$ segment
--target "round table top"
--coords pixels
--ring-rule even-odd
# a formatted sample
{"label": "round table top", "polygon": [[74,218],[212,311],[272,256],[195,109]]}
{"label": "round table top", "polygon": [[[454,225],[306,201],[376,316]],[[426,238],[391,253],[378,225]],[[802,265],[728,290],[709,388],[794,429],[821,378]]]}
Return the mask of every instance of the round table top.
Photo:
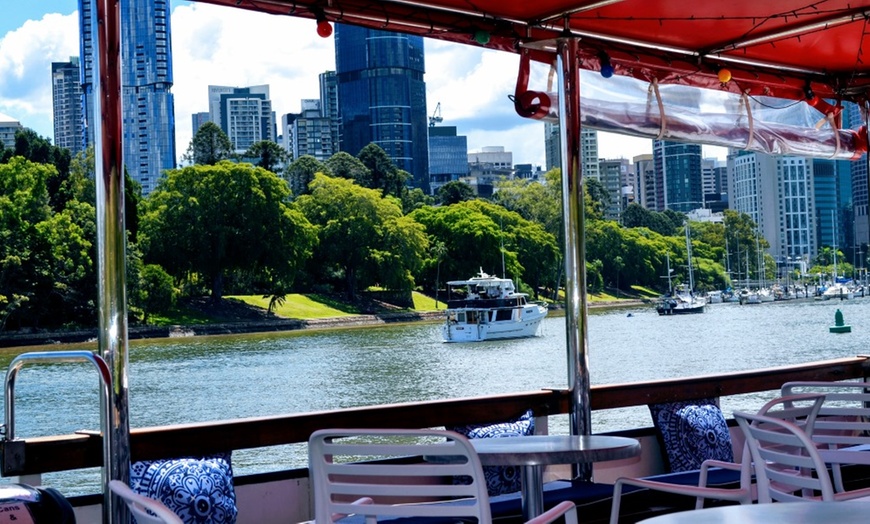
{"label": "round table top", "polygon": [[681,512],[663,515],[641,521],[642,524],[696,524],[700,522],[707,524],[768,524],[780,522],[786,522],[790,524],[851,524],[866,523],[870,514],[870,502],[842,501],[844,502],[795,502],[728,506]]}
{"label": "round table top", "polygon": [[640,454],[640,443],[635,439],[623,437],[596,435],[586,436],[551,435],[532,435],[499,438],[471,439],[471,443],[477,452],[483,465],[492,466],[532,466],[552,464],[586,463],[630,458]]}

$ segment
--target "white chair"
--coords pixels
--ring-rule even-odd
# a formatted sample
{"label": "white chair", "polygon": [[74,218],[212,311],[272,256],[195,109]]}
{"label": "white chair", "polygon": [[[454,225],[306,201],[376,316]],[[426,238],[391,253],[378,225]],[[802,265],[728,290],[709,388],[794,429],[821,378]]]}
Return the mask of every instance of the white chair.
{"label": "white chair", "polygon": [[835,492],[846,492],[841,471],[841,464],[849,464],[850,460],[860,456],[855,454],[857,450],[867,451],[870,446],[870,383],[863,381],[843,381],[837,382],[815,381],[794,381],[785,383],[781,390],[783,395],[811,392],[826,394],[825,399],[816,422],[812,438],[822,452],[822,456],[830,465],[833,477]]}
{"label": "white chair", "polygon": [[118,480],[110,480],[109,487],[113,493],[120,497],[127,505],[138,524],[183,524],[183,521],[160,501],[135,493],[128,485]]}
{"label": "white chair", "polygon": [[[698,485],[677,484],[645,478],[631,478],[625,477],[617,479],[614,486],[614,495],[611,510],[610,524],[618,524],[623,486],[633,486],[673,494],[696,497],[696,509],[703,508],[705,500],[733,501],[742,504],[752,503],[754,492],[752,482],[753,469],[750,451],[744,446],[741,463],[734,463],[717,460],[705,460],[701,465],[698,475]],[[802,394],[777,398],[768,402],[759,409],[758,413],[795,422],[811,431],[824,398],[824,394]],[[720,488],[707,486],[708,470],[714,467],[726,469],[740,472],[739,486],[735,488]]]}
{"label": "white chair", "polygon": [[[309,439],[309,471],[314,493],[315,524],[330,524],[352,514],[365,517],[367,523],[375,523],[378,517],[421,517],[472,518],[483,524],[492,523],[487,489],[479,457],[467,439],[458,433],[441,430],[381,429],[328,429],[314,432]],[[534,524],[545,524],[563,516],[567,524],[577,524],[576,509],[572,502],[566,501],[530,521]],[[424,459],[408,461],[410,456]]]}
{"label": "white chair", "polygon": [[870,490],[860,490],[844,493],[835,493],[825,462],[821,457],[812,439],[803,429],[788,421],[762,415],[755,415],[737,411],[734,416],[745,436],[755,468],[759,503],[803,501],[814,500],[828,502],[832,501],[851,500],[870,496]]}

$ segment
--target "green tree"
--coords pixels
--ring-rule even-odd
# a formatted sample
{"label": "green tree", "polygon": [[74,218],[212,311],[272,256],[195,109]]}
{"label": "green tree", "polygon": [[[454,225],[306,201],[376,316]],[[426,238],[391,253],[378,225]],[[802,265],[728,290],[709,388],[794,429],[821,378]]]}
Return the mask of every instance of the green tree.
{"label": "green tree", "polygon": [[331,172],[332,176],[353,180],[359,185],[365,188],[371,179],[371,174],[369,169],[358,159],[347,153],[342,151],[334,154],[324,162],[328,169],[327,173]]}
{"label": "green tree", "polygon": [[47,187],[51,206],[56,210],[62,209],[65,203],[59,190],[69,175],[70,171],[71,155],[69,149],[53,146],[49,138],[41,137],[31,129],[25,128],[15,131],[14,146],[8,150],[8,155],[0,155],[5,158],[4,163],[13,157],[18,156],[35,163],[53,165],[56,171],[47,181]]}
{"label": "green tree", "polygon": [[437,191],[437,199],[440,204],[445,205],[450,205],[476,198],[473,188],[467,183],[460,181],[450,181],[439,187]]}
{"label": "green tree", "polygon": [[276,168],[283,165],[289,157],[287,151],[278,144],[269,140],[263,140],[254,143],[243,155],[246,159],[255,159],[254,165],[272,172],[276,172]]}
{"label": "green tree", "polygon": [[183,160],[195,165],[214,165],[223,160],[229,159],[233,157],[234,146],[229,138],[215,122],[205,122],[197,131],[190,143],[186,153],[183,157]]}
{"label": "green tree", "polygon": [[398,169],[384,150],[375,143],[370,143],[361,150],[357,157],[360,161],[370,171],[370,177],[368,181],[357,181],[359,185],[373,189],[380,189],[384,196],[389,195],[401,197],[402,191],[409,176],[407,172]]}
{"label": "green tree", "polygon": [[171,310],[175,306],[177,298],[177,291],[174,286],[173,279],[161,266],[154,264],[148,264],[143,267],[141,272],[140,281],[141,303],[144,310],[143,323],[147,323],[149,314],[154,313],[165,313]]}
{"label": "green tree", "polygon": [[611,196],[601,181],[596,178],[590,177],[584,177],[583,180],[585,195],[589,200],[587,203],[587,208],[591,208],[592,213],[588,215],[593,219],[600,219],[603,215],[604,211],[611,205]]}
{"label": "green tree", "polygon": [[[441,271],[450,278],[465,278],[478,273],[481,269],[492,274],[503,274],[516,280],[518,286],[525,285],[531,287],[534,293],[555,274],[554,267],[558,259],[558,250],[554,237],[545,231],[541,225],[525,220],[518,214],[495,204],[478,199],[448,206],[424,207],[413,212],[410,216],[425,226],[431,244],[442,243],[447,251],[441,258]],[[438,270],[439,260],[431,255],[424,265],[424,281],[431,287]]]}
{"label": "green tree", "polygon": [[402,196],[401,200],[403,213],[408,214],[414,210],[427,205],[432,205],[435,203],[435,199],[431,196],[424,193],[422,189],[418,188],[406,189],[402,192]]}
{"label": "green tree", "polygon": [[270,171],[247,164],[236,164],[225,161],[212,166],[194,166],[169,171],[145,201],[140,231],[146,262],[159,264],[174,277],[182,279],[194,274],[200,275],[209,282],[213,302],[222,299],[224,277],[231,272],[252,273],[263,276],[268,285],[283,289],[290,286],[309,257],[316,241],[314,229],[302,214],[289,205],[289,189],[284,181]]}
{"label": "green tree", "polygon": [[379,191],[360,187],[349,180],[318,175],[310,185],[311,193],[298,198],[296,202],[307,218],[318,227],[319,244],[314,257],[321,277],[335,275],[343,279],[345,291],[349,300],[355,300],[357,291],[376,284],[381,284],[392,289],[410,289],[413,284],[412,274],[418,270],[428,246],[423,230],[418,224],[402,216],[401,209],[393,199],[383,198]]}
{"label": "green tree", "polygon": [[293,195],[297,197],[309,193],[309,185],[314,179],[316,174],[319,173],[329,176],[333,176],[328,166],[317,160],[314,156],[308,155],[303,155],[292,162],[285,170],[284,176],[288,184]]}
{"label": "green tree", "polygon": [[18,327],[25,325],[37,327],[44,318],[56,325],[92,317],[96,289],[93,265],[94,256],[95,218],[93,205],[71,200],[61,212],[53,213],[50,206],[47,182],[57,173],[54,165],[33,163],[21,157],[12,157],[8,163],[0,165],[0,273],[0,301],[4,308],[0,314],[4,325],[14,313]]}

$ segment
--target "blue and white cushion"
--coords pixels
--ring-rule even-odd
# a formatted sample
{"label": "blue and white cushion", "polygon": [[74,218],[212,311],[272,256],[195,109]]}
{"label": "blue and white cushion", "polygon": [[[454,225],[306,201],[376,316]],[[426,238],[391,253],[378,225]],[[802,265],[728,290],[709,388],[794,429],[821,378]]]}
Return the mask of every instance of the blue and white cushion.
{"label": "blue and white cushion", "polygon": [[658,404],[649,406],[655,427],[658,431],[668,464],[670,472],[679,472],[699,469],[702,462],[708,459],[715,459],[732,462],[734,460],[731,437],[723,413],[712,398],[699,400]]}
{"label": "blue and white cushion", "polygon": [[237,515],[237,511],[232,472],[229,454],[219,456],[200,458],[186,458],[136,462],[131,465],[130,485],[135,492],[161,501],[187,524],[235,524]]}
{"label": "blue and white cushion", "polygon": [[[531,409],[519,418],[508,422],[487,425],[481,424],[446,428],[459,433],[470,439],[481,438],[499,438],[530,435],[534,434],[534,420]],[[517,466],[485,466],[483,469],[489,495],[492,496],[519,491],[521,487],[521,469]]]}

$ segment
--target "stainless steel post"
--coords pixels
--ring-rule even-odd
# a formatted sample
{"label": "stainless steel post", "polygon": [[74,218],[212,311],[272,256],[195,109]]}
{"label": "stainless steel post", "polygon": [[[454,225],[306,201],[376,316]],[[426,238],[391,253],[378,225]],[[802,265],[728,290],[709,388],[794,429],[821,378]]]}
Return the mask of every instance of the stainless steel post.
{"label": "stainless steel post", "polygon": [[127,309],[125,287],[125,261],[124,178],[122,154],[121,33],[120,0],[93,0],[96,4],[93,28],[94,48],[93,66],[94,76],[94,114],[98,115],[91,124],[95,126],[95,163],[97,226],[99,344],[101,355],[109,366],[112,377],[112,388],[109,408],[102,411],[110,416],[107,433],[102,438],[108,439],[111,452],[111,462],[104,465],[104,489],[103,522],[124,523],[130,522],[126,504],[114,503],[107,480],[116,479],[129,482],[130,452],[127,369],[128,356]]}
{"label": "stainless steel post", "polygon": [[[562,159],[562,195],[565,244],[566,302],[566,319],[569,386],[572,396],[572,403],[570,415],[570,429],[572,435],[591,435],[590,382],[588,360],[588,341],[584,196],[581,157],[580,116],[580,71],[577,54],[578,46],[577,38],[570,37],[558,39],[557,66],[559,77],[559,106]],[[591,480],[591,466],[582,464],[573,464],[573,477]]]}

